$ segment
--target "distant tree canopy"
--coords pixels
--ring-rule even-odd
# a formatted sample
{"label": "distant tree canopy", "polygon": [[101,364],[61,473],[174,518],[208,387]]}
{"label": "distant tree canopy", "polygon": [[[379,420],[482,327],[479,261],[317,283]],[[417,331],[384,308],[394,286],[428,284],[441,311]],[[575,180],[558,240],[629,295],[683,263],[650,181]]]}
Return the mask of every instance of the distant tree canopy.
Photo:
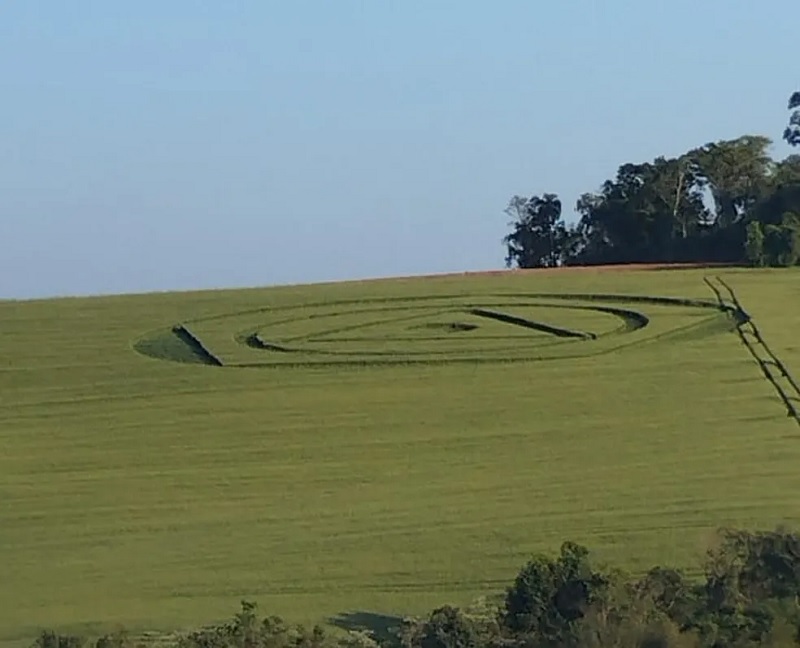
{"label": "distant tree canopy", "polygon": [[791,112],[789,123],[784,133],[784,138],[790,145],[795,146],[800,145],[800,90],[793,93],[790,98],[788,108]]}
{"label": "distant tree canopy", "polygon": [[507,264],[515,263],[521,267],[553,267],[559,265],[563,260],[566,243],[567,230],[561,218],[562,204],[555,194],[544,194],[541,198],[537,196],[526,198],[514,196],[505,211],[513,218],[513,231],[503,239],[508,248]]}
{"label": "distant tree canopy", "polygon": [[[577,223],[568,225],[563,218],[561,201],[555,193],[528,197],[514,196],[505,211],[511,218],[511,232],[502,240],[507,248],[506,265],[523,268],[621,263],[720,262],[789,266],[800,262],[800,155],[791,155],[780,161],[773,160],[767,152],[773,141],[765,136],[747,135],[735,139],[711,142],[675,158],[658,157],[651,162],[622,164],[613,178],[604,182],[598,191],[583,194],[576,202]],[[800,145],[800,92],[793,93],[788,105],[792,113],[783,138],[791,145]]]}

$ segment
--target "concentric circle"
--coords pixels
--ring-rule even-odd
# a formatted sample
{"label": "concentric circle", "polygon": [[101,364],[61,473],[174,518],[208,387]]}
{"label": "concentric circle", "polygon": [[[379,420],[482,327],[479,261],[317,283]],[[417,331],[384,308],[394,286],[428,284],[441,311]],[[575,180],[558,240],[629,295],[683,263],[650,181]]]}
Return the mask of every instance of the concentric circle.
{"label": "concentric circle", "polygon": [[143,336],[134,347],[142,354],[165,360],[202,363],[233,367],[303,366],[324,364],[361,365],[412,363],[528,361],[573,357],[603,353],[667,334],[698,329],[721,330],[726,314],[715,301],[629,295],[565,294],[496,294],[424,295],[268,306],[193,320]]}

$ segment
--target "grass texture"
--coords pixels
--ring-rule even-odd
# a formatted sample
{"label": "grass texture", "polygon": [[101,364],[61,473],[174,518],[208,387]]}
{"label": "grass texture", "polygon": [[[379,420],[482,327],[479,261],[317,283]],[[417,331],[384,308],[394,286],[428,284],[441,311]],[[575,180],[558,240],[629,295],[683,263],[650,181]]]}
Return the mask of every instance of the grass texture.
{"label": "grass texture", "polygon": [[[800,427],[717,301],[700,270],[603,272],[588,271],[396,280],[267,289],[0,303],[0,644],[25,643],[41,626],[91,633],[121,624],[134,630],[169,630],[228,617],[242,597],[257,599],[262,610],[298,621],[320,621],[344,613],[416,614],[443,603],[463,604],[506,586],[532,552],[555,550],[564,538],[588,544],[600,560],[637,571],[658,563],[696,567],[712,530],[721,525],[767,528],[800,521]],[[800,375],[800,272],[727,270],[718,272],[730,286],[782,366]]]}

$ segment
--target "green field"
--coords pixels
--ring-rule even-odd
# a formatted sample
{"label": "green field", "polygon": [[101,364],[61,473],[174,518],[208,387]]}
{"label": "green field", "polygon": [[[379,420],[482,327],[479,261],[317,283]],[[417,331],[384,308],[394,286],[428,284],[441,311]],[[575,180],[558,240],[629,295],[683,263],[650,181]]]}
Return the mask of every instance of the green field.
{"label": "green field", "polygon": [[[557,549],[564,538],[585,543],[600,560],[637,571],[657,563],[696,566],[711,532],[720,525],[767,528],[800,522],[800,430],[702,279],[719,273],[731,286],[777,356],[800,377],[800,270],[648,271],[620,272],[587,271],[400,280],[249,290],[0,303],[0,643],[25,641],[42,626],[89,632],[122,624],[134,630],[177,628],[227,618],[243,596],[257,600],[263,611],[299,621],[320,621],[348,612],[420,613],[444,602],[462,604],[506,586],[533,551]],[[171,327],[183,323],[225,366],[209,366]]]}

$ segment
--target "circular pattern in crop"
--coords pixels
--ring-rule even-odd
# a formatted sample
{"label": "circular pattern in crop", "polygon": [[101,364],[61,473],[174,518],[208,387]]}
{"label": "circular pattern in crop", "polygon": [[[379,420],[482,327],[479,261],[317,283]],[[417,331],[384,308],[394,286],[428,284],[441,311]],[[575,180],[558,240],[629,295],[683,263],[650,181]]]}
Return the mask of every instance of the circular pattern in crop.
{"label": "circular pattern in crop", "polygon": [[191,320],[145,335],[135,344],[136,351],[158,359],[233,367],[305,366],[326,364],[357,365],[464,362],[531,361],[585,356],[611,352],[633,344],[673,334],[691,335],[693,331],[716,332],[726,327],[727,316],[715,301],[626,295],[497,293],[493,294],[432,295],[321,302],[258,308]]}

